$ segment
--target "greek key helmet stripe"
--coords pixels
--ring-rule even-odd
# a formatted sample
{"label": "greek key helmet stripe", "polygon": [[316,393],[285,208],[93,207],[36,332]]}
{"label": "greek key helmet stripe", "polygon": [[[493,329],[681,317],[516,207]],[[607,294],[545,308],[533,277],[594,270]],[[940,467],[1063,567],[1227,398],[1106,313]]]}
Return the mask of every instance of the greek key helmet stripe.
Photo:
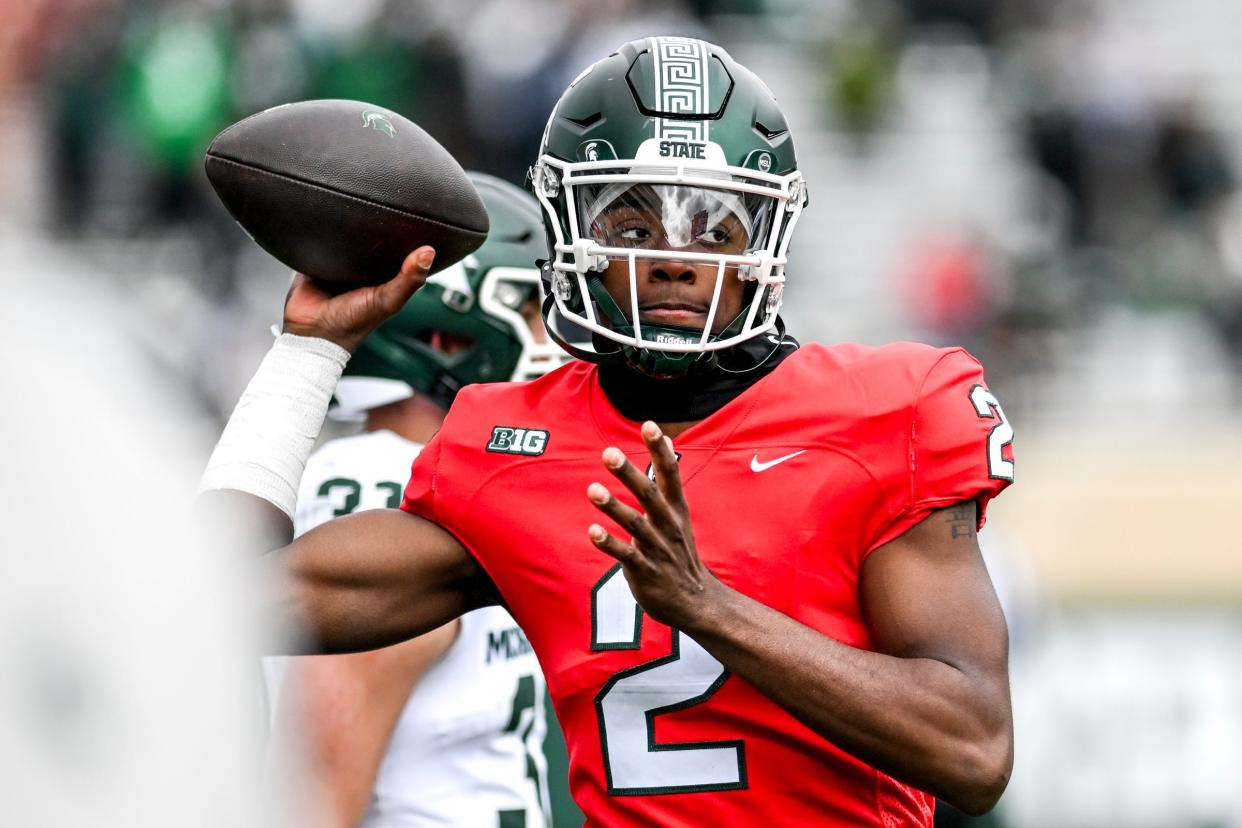
{"label": "greek key helmet stripe", "polygon": [[[675,37],[653,37],[648,39],[654,66],[655,95],[660,111],[701,115],[707,114],[709,96],[708,79],[708,56],[705,42],[695,39]],[[704,142],[709,138],[707,120],[679,120],[668,118],[656,118],[656,138],[663,140],[693,141]]]}

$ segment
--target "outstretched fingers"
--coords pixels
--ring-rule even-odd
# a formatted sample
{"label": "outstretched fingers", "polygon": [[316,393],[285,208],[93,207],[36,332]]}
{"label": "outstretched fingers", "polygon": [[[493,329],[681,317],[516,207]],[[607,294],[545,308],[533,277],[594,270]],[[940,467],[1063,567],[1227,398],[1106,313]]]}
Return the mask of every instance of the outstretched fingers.
{"label": "outstretched fingers", "polygon": [[675,452],[671,442],[654,422],[646,422],[642,429],[642,438],[651,456],[655,481],[627,459],[617,447],[607,447],[601,457],[607,470],[634,495],[642,511],[619,501],[602,483],[592,483],[587,493],[592,504],[631,536],[631,544],[614,537],[598,524],[592,524],[588,529],[588,535],[595,546],[615,558],[630,565],[647,561],[650,553],[666,548],[671,541],[684,535],[686,510]]}
{"label": "outstretched fingers", "polygon": [[626,458],[625,454],[615,447],[609,447],[603,452],[602,459],[607,470],[634,495],[641,507],[655,524],[667,529],[676,526],[676,516],[674,511],[655,482]]}
{"label": "outstretched fingers", "polygon": [[642,426],[641,435],[651,455],[656,484],[670,508],[676,510],[684,508],[684,497],[676,454],[671,441],[653,421],[647,421]]}
{"label": "outstretched fingers", "polygon": [[643,513],[618,500],[606,487],[599,483],[593,483],[588,487],[587,496],[595,507],[610,518],[620,527],[630,533],[636,546],[645,545],[651,549],[660,543],[660,534]]}
{"label": "outstretched fingers", "polygon": [[634,545],[624,542],[610,534],[600,524],[592,524],[588,529],[588,536],[592,543],[599,549],[623,564],[632,567],[638,564],[643,560],[643,556]]}

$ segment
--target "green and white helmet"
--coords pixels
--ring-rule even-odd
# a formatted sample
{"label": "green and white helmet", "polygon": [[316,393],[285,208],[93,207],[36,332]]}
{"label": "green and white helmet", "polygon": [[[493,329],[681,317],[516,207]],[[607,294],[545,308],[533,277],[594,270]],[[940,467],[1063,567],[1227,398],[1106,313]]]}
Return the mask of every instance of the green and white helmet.
{"label": "green and white helmet", "polygon": [[[595,362],[625,361],[648,374],[675,376],[715,362],[717,353],[776,328],[784,289],[786,256],[793,229],[807,198],[785,118],[766,84],[717,45],[683,37],[653,37],[631,42],[584,71],[560,98],[546,126],[538,161],[531,171],[531,187],[544,209],[551,259],[544,267],[544,320],[549,333],[575,356]],[[663,259],[717,266],[716,287],[703,329],[639,322],[636,262]],[[656,246],[653,234],[617,232],[609,212],[635,208],[659,217],[663,246]],[[741,314],[722,325],[715,319],[725,278],[738,278],[752,284]],[[611,263],[629,262],[630,301],[619,303],[604,289],[601,276]],[[744,228],[744,243],[720,250],[703,241],[722,217]],[[582,329],[590,332],[589,343],[574,334]]]}
{"label": "green and white helmet", "polygon": [[[364,340],[348,363],[336,388],[334,417],[350,420],[365,411],[421,393],[447,408],[460,388],[471,383],[534,379],[571,359],[552,341],[537,341],[522,310],[539,298],[539,272],[534,263],[546,253],[541,215],[537,203],[524,190],[494,177],[478,173],[468,173],[489,213],[490,233],[482,246],[464,260],[432,276],[395,316],[386,321]],[[440,346],[447,340],[456,344],[450,351]]]}

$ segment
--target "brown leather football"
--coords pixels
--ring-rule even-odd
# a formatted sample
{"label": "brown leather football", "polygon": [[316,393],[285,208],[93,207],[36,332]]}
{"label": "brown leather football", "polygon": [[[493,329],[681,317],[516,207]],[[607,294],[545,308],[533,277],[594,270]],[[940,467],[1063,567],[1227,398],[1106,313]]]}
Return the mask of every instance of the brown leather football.
{"label": "brown leather football", "polygon": [[312,100],[274,107],[247,118],[222,131],[212,142],[206,154],[206,173],[219,198],[252,239],[281,262],[337,291],[386,281],[396,275],[405,256],[420,245],[431,244],[437,251],[433,272],[449,266],[478,248],[488,235],[488,217],[480,197],[458,163],[435,139],[409,120],[387,109],[349,100]]}

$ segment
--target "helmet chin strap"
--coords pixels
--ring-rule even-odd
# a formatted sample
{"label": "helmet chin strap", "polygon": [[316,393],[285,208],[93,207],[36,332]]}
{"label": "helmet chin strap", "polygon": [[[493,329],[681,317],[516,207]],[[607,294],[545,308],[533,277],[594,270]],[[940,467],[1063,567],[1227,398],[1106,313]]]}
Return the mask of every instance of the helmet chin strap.
{"label": "helmet chin strap", "polygon": [[[587,350],[563,338],[549,321],[556,310],[555,298],[549,294],[543,300],[542,311],[548,336],[559,346],[572,356],[578,359],[600,365],[625,366],[639,373],[652,377],[671,377],[685,376],[700,362],[702,357],[713,357],[710,364],[715,365],[714,353],[692,354],[664,354],[633,346],[619,344],[592,332],[592,343],[594,350]],[[677,361],[686,363],[687,370],[669,372],[667,365],[672,360],[659,360],[659,357],[678,357]],[[601,349],[612,345],[612,350]]]}
{"label": "helmet chin strap", "polygon": [[585,361],[600,364],[620,363],[624,361],[620,346],[613,351],[606,352],[595,350],[587,350],[576,345],[562,337],[550,322],[552,316],[556,311],[555,297],[549,291],[543,299],[541,310],[548,336],[560,347],[573,357]]}
{"label": "helmet chin strap", "polygon": [[[634,421],[679,422],[699,420],[715,412],[776,369],[784,359],[797,350],[797,342],[782,333],[779,337],[756,337],[717,353],[722,355],[714,370],[686,375],[673,382],[643,373],[625,364],[607,364],[599,366],[598,375],[600,384],[609,400],[623,416]],[[783,332],[783,325],[778,322],[778,330]]]}
{"label": "helmet chin strap", "polygon": [[622,349],[628,365],[635,370],[654,378],[668,379],[708,374],[718,361],[717,352],[705,352],[697,354],[671,354],[627,345],[623,345]]}
{"label": "helmet chin strap", "polygon": [[[621,344],[620,351],[629,366],[638,372],[657,378],[672,378],[707,374],[718,363],[718,351],[672,353],[646,348],[637,345]],[[615,300],[604,287],[598,275],[587,276],[588,291],[615,332],[624,336],[634,336],[636,330]],[[643,325],[643,331],[657,336],[661,334],[688,342],[696,342],[702,338],[702,331],[673,325]],[[744,322],[744,313],[730,325]],[[712,335],[708,341],[714,341],[719,335]]]}

